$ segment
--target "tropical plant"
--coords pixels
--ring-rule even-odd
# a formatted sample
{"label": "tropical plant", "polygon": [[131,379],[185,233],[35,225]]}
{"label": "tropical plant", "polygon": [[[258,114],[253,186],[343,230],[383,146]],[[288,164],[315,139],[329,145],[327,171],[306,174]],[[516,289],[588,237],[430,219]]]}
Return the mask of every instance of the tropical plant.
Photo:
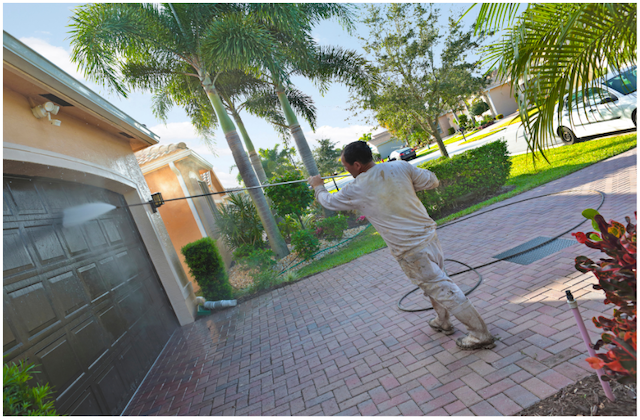
{"label": "tropical plant", "polygon": [[[314,194],[305,182],[273,186],[267,189],[267,195],[271,200],[278,215],[282,216],[289,215],[295,216],[299,221],[303,229],[305,229],[302,217],[308,210],[309,205],[314,201]],[[281,176],[275,176],[269,180],[272,184],[291,181],[300,180],[303,175],[298,171],[290,171]]]}
{"label": "tropical plant", "polygon": [[[223,73],[238,70],[257,76],[267,70],[288,82],[288,77],[281,65],[282,57],[278,53],[281,37],[305,39],[307,18],[302,10],[281,4],[267,3],[179,3],[173,4],[95,3],[76,7],[71,26],[72,60],[81,68],[88,79],[104,85],[126,97],[130,88],[151,91],[154,95],[156,116],[162,117],[173,104],[182,106],[191,119],[194,126],[203,137],[210,139],[214,125],[220,124],[239,171],[247,186],[259,186],[258,181],[233,123],[225,110],[219,90],[218,79]],[[279,258],[289,253],[261,189],[256,188],[248,190],[258,210],[272,249]]]}
{"label": "tropical plant", "polygon": [[286,239],[290,240],[291,234],[300,229],[301,227],[300,223],[293,217],[287,215],[283,217],[283,221],[278,224],[278,226],[282,234]]}
{"label": "tropical plant", "polygon": [[[563,107],[559,107],[555,116],[554,109],[557,103],[566,101],[569,112],[577,106],[581,109],[586,105],[584,97],[574,105],[579,92],[598,84],[594,78],[606,72],[607,68],[618,71],[637,61],[637,3],[580,3],[564,2],[560,3],[483,3],[477,19],[476,31],[506,29],[506,33],[499,42],[489,46],[484,53],[484,60],[497,70],[497,77],[510,81],[512,94],[516,97],[528,147],[532,151],[539,150],[546,160],[543,150],[554,143],[553,120],[559,118]],[[534,160],[537,154],[531,153]]]}
{"label": "tropical plant", "polygon": [[614,304],[613,319],[602,316],[592,318],[594,324],[605,331],[593,348],[597,350],[604,346],[608,347],[608,351],[586,359],[593,369],[605,369],[609,380],[615,378],[621,383],[635,383],[637,374],[637,282],[636,265],[637,261],[636,224],[632,223],[630,218],[626,217],[627,226],[612,220],[608,223],[596,210],[588,209],[582,213],[586,218],[592,220],[592,225],[597,232],[573,233],[577,241],[593,249],[599,249],[609,257],[596,262],[584,256],[580,256],[575,259],[575,268],[582,273],[592,272],[598,280],[598,284],[593,285],[594,290],[603,290],[605,294],[604,304]]}
{"label": "tropical plant", "polygon": [[261,158],[261,162],[268,180],[269,179],[277,175],[283,175],[288,172],[297,170],[297,167],[292,157],[296,153],[295,148],[284,147],[280,152],[279,148],[279,144],[275,144],[272,149],[266,148],[264,149],[260,148],[258,152]]}
{"label": "tropical plant", "polygon": [[363,47],[366,52],[373,55],[373,73],[380,84],[370,92],[359,92],[351,109],[372,110],[378,122],[400,138],[406,138],[416,124],[435,138],[444,157],[449,157],[437,127],[439,116],[462,98],[476,91],[485,83],[485,79],[475,74],[479,69],[479,62],[467,62],[466,57],[480,46],[483,35],[473,39],[471,31],[465,33],[460,23],[449,18],[448,30],[440,56],[440,64],[436,64],[434,50],[443,38],[439,28],[439,11],[431,6],[429,10],[420,4],[394,3],[385,6],[373,5],[367,7],[368,15],[363,21],[370,29],[368,38],[360,38],[364,43]]}
{"label": "tropical plant", "polygon": [[272,251],[268,249],[254,249],[245,256],[240,259],[239,263],[247,269],[252,270],[262,271],[266,269],[271,269],[276,265],[276,261],[272,260],[274,255]]}
{"label": "tropical plant", "polygon": [[217,248],[216,243],[211,237],[206,237],[190,243],[182,247],[181,251],[190,270],[191,274],[199,285],[205,299],[209,301],[215,301],[229,299],[233,298],[233,293],[223,261]]}
{"label": "tropical plant", "polygon": [[307,230],[303,229],[293,233],[291,239],[291,243],[296,253],[306,260],[312,257],[320,248],[320,243],[318,239],[311,230]]}
{"label": "tropical plant", "polygon": [[216,209],[213,213],[215,221],[222,239],[230,249],[236,249],[244,245],[248,245],[254,248],[261,248],[263,245],[263,236],[264,230],[260,219],[250,197],[244,193],[230,193],[227,202]]}
{"label": "tropical plant", "polygon": [[329,139],[318,139],[319,145],[312,151],[319,170],[320,175],[327,176],[339,171],[344,170],[340,160],[342,150],[335,147],[337,143],[333,142]]}
{"label": "tropical plant", "polygon": [[57,415],[52,394],[52,388],[47,384],[43,385],[31,386],[27,383],[33,379],[31,373],[40,373],[33,370],[36,366],[32,363],[25,363],[22,359],[17,364],[13,362],[5,363],[3,369],[3,416],[53,416]]}

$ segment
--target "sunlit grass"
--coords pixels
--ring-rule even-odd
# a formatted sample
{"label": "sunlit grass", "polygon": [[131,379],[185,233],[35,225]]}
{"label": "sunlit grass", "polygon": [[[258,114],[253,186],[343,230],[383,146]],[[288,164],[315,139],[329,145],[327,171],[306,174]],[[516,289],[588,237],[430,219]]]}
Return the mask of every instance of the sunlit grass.
{"label": "sunlit grass", "polygon": [[501,129],[493,130],[490,132],[473,137],[467,139],[469,140],[466,141],[461,143],[461,145],[470,143],[479,140],[483,139],[489,136],[506,129],[507,128],[499,128]]}

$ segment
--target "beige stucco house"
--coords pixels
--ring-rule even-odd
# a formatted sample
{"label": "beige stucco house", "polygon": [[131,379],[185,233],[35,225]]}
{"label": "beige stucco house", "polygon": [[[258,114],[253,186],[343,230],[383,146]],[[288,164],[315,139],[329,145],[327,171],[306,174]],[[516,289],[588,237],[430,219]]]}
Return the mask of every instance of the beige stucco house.
{"label": "beige stucco house", "polygon": [[374,135],[370,141],[369,144],[375,147],[382,159],[387,159],[392,152],[403,147],[404,142],[403,141],[392,136],[389,131],[386,130],[382,132]]}
{"label": "beige stucco house", "polygon": [[[134,153],[159,143],[156,135],[13,37],[3,32],[3,351],[5,362],[25,360],[39,364],[36,382],[51,384],[55,391],[55,404],[59,413],[79,415],[113,415],[120,414],[176,328],[194,321],[196,313],[195,295],[160,213],[154,213],[148,204],[128,206],[148,202],[151,193]],[[94,202],[109,203],[117,208],[78,226],[63,225],[64,209]]]}
{"label": "beige stucco house", "polygon": [[[215,173],[211,164],[182,142],[177,144],[157,145],[146,148],[135,153],[138,162],[151,192],[161,192],[165,200],[181,197],[193,196],[224,191],[223,187]],[[213,216],[214,207],[226,201],[226,193],[167,202],[157,209],[164,222],[174,248],[195,290],[199,290],[199,286],[191,276],[188,267],[180,250],[187,244],[207,236],[218,239],[219,237]],[[221,240],[216,241],[227,268],[231,262],[231,253]]]}

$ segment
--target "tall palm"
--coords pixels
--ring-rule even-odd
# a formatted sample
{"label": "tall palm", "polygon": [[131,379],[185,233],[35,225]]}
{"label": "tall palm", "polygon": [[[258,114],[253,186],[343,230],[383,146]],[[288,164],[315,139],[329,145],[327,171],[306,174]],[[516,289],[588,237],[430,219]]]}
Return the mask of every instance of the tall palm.
{"label": "tall palm", "polygon": [[[236,71],[226,73],[219,78],[220,85],[219,92],[227,111],[235,121],[242,136],[252,165],[261,183],[266,183],[268,179],[261,162],[260,157],[257,153],[240,115],[241,111],[245,110],[251,114],[262,118],[274,126],[277,132],[283,137],[288,136],[288,132],[286,122],[277,103],[277,94],[267,83],[251,75]],[[296,110],[304,115],[311,127],[315,129],[316,109],[311,98],[294,89],[290,89],[287,93],[287,98]]]}
{"label": "tall palm", "polygon": [[[184,106],[198,131],[210,133],[217,118],[239,170],[247,186],[258,186],[259,182],[250,164],[232,120],[225,111],[216,82],[217,77],[223,72],[238,69],[257,75],[268,65],[270,72],[279,73],[281,56],[272,53],[265,55],[263,51],[271,51],[278,45],[268,28],[290,37],[305,36],[297,29],[307,21],[292,9],[275,4],[185,3],[164,5],[154,4],[89,4],[77,8],[73,17],[71,36],[73,48],[72,58],[90,79],[103,83],[125,97],[129,89],[140,89],[155,92],[157,101],[165,106],[172,103]],[[249,192],[256,206],[274,253],[280,258],[289,253],[261,189],[253,189]],[[200,102],[186,103],[196,96],[192,89],[203,89],[210,102],[210,107]],[[191,90],[185,88],[185,79],[189,79]]]}
{"label": "tall palm", "polygon": [[[522,120],[529,149],[533,151],[539,150],[544,157],[544,150],[551,142],[555,134],[552,129],[554,118],[559,118],[562,107],[558,107],[558,114],[554,115],[555,105],[566,97],[568,104],[567,109],[571,112],[573,103],[579,92],[595,85],[595,79],[609,69],[618,70],[637,61],[637,5],[632,3],[532,3],[527,5],[498,3],[488,3],[481,6],[476,26],[476,31],[506,28],[506,33],[501,40],[487,49],[485,60],[492,63],[492,67],[497,68],[499,76],[511,81],[512,92],[518,97],[519,115]],[[575,105],[583,108],[584,102]]]}

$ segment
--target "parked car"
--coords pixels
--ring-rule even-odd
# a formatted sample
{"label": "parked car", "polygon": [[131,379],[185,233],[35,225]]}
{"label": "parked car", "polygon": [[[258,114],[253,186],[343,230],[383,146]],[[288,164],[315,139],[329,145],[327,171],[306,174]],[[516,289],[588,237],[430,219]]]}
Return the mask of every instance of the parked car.
{"label": "parked car", "polygon": [[[569,121],[568,96],[554,108],[554,131],[564,143],[569,145],[574,143],[582,137],[612,132],[636,127],[637,99],[637,69],[635,65],[620,72],[613,72],[604,77],[595,80],[593,86],[589,88],[585,92],[581,91],[573,98],[571,106],[571,119]],[[562,106],[560,118],[558,116],[558,106]]]}
{"label": "parked car", "polygon": [[405,148],[404,148],[393,151],[390,155],[389,159],[390,161],[397,160],[410,160],[416,158],[416,154],[415,149],[409,147]]}

